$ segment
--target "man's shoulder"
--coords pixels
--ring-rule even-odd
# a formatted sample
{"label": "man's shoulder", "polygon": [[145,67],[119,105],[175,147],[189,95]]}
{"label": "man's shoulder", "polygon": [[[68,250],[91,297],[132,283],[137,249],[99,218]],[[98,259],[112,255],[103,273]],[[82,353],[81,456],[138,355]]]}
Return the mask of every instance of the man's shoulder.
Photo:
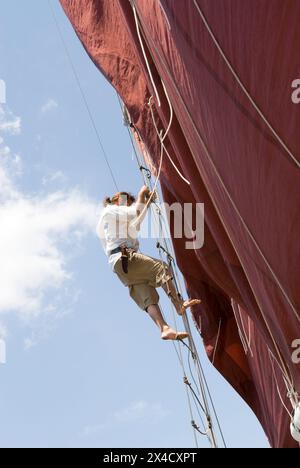
{"label": "man's shoulder", "polygon": [[111,214],[113,214],[117,213],[118,209],[119,208],[115,205],[108,205],[102,209],[100,216],[100,221],[104,218]]}
{"label": "man's shoulder", "polygon": [[129,207],[128,206],[108,205],[102,210],[99,220],[99,224],[103,224],[103,222],[108,221],[112,217],[117,217],[121,219],[128,217],[130,218],[135,216],[136,214],[136,209],[137,209],[135,204],[134,204]]}
{"label": "man's shoulder", "polygon": [[105,214],[125,215],[130,214],[137,212],[136,211],[136,205],[134,204],[130,206],[108,205],[105,209]]}

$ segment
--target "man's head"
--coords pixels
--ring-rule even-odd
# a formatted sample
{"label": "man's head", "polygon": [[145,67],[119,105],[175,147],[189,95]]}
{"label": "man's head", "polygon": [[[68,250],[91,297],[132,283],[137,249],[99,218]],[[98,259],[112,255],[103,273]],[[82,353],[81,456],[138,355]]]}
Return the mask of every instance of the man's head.
{"label": "man's head", "polygon": [[103,202],[104,206],[110,205],[127,206],[131,206],[135,201],[135,197],[131,194],[127,192],[117,192],[117,193],[110,198],[111,197],[106,197]]}

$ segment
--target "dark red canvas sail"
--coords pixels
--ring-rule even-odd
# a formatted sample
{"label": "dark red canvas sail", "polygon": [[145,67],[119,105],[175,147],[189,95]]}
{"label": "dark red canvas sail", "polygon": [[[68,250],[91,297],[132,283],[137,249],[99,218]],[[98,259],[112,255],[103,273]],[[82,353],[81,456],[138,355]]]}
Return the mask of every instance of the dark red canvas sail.
{"label": "dark red canvas sail", "polygon": [[[177,260],[191,295],[202,299],[202,304],[192,311],[204,341],[209,358],[215,357],[214,364],[256,413],[273,447],[296,447],[289,430],[290,419],[280,400],[292,411],[283,377],[289,382],[289,389],[293,388],[300,393],[300,365],[292,361],[292,344],[300,335],[300,156],[300,107],[292,102],[292,82],[299,77],[300,2],[296,0],[253,0],[245,2],[238,0],[135,0],[135,6],[148,61],[161,101],[161,107],[155,106],[162,127],[166,128],[169,117],[169,108],[161,82],[163,80],[175,114],[166,144],[171,156],[191,185],[186,185],[176,172],[168,159],[164,160],[161,181],[165,202],[200,202],[205,204],[205,246],[197,250],[185,250],[185,239],[173,239]],[[92,60],[117,90],[129,111],[132,119],[151,155],[153,167],[158,166],[160,144],[152,122],[148,101],[155,92],[139,40],[131,2],[127,0],[60,0],[64,9]]]}

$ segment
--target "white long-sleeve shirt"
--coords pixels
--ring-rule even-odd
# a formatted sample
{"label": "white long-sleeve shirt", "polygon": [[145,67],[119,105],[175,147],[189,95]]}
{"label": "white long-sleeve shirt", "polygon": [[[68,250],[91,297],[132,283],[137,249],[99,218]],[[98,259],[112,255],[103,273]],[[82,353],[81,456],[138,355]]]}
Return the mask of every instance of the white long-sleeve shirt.
{"label": "white long-sleeve shirt", "polygon": [[137,218],[137,211],[140,207],[135,203],[133,205],[129,206],[108,205],[103,209],[97,227],[97,233],[102,243],[105,252],[108,257],[109,263],[113,270],[116,263],[121,256],[121,252],[110,255],[111,251],[123,245],[124,245],[137,251],[139,248],[139,242],[137,238],[138,232],[131,224],[133,220]]}

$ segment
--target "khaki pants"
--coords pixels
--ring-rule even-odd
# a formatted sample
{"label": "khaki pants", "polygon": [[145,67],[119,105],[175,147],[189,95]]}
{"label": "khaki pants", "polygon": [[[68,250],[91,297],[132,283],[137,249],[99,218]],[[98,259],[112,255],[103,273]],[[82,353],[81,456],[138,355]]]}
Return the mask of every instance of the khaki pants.
{"label": "khaki pants", "polygon": [[114,267],[115,272],[124,285],[129,288],[130,295],[132,298],[141,309],[146,310],[151,305],[159,304],[159,296],[155,288],[160,287],[171,279],[173,278],[169,273],[168,265],[160,260],[138,253],[133,250],[129,250],[128,269],[128,273],[123,272],[121,259],[118,260]]}

